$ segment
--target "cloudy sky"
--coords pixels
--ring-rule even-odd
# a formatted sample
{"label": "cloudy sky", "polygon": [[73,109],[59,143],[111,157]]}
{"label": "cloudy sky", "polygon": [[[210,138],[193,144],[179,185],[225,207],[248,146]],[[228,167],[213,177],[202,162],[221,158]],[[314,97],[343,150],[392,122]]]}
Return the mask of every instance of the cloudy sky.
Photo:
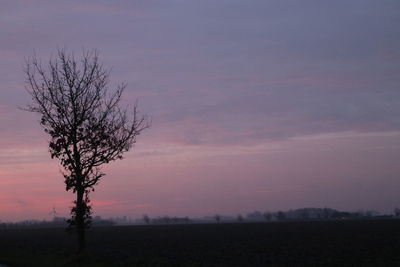
{"label": "cloudy sky", "polygon": [[57,49],[64,47],[79,56],[83,49],[97,49],[105,66],[111,68],[111,87],[122,81],[128,84],[123,103],[133,103],[138,98],[141,111],[152,116],[152,127],[141,135],[136,146],[122,161],[112,163],[103,169],[107,173],[92,195],[95,214],[105,217],[123,215],[138,217],[145,213],[151,215],[203,216],[217,213],[235,215],[255,210],[272,211],[306,207],[329,207],[346,210],[371,209],[389,213],[400,204],[400,2],[396,0],[285,1],[275,0],[153,0],[21,1],[0,0],[0,221],[51,217],[49,213],[54,205],[61,216],[67,216],[74,196],[65,190],[58,162],[50,159],[47,147],[48,138],[38,124],[38,116],[19,110],[31,100],[25,91],[24,60],[35,52],[45,63]]}

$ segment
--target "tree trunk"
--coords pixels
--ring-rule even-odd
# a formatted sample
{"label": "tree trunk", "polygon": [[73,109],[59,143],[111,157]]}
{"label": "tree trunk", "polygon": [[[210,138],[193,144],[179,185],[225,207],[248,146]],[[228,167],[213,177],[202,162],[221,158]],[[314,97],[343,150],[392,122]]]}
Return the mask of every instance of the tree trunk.
{"label": "tree trunk", "polygon": [[78,249],[77,253],[79,254],[83,254],[85,250],[85,224],[84,219],[85,211],[84,194],[84,190],[80,189],[77,190],[76,212],[76,226],[78,238]]}

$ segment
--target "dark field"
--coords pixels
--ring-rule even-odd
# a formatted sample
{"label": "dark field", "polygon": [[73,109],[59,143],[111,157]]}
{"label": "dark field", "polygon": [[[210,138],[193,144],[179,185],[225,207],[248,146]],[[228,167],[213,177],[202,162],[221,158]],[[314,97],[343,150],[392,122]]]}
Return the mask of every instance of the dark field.
{"label": "dark field", "polygon": [[371,221],[286,222],[264,223],[172,225],[154,226],[97,227],[88,231],[88,256],[85,263],[77,264],[71,251],[75,249],[75,235],[65,233],[64,229],[18,229],[0,230],[0,264],[5,263],[11,266],[400,266],[400,220],[377,220]]}

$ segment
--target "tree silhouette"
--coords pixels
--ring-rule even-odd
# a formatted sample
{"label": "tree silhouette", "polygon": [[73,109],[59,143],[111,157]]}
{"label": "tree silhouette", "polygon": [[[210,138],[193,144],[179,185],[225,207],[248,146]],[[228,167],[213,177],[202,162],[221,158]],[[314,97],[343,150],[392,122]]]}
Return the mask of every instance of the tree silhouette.
{"label": "tree silhouette", "polygon": [[286,219],[286,214],[284,212],[280,211],[279,210],[276,214],[276,217],[278,221],[282,221]]}
{"label": "tree silhouette", "polygon": [[263,217],[264,217],[266,221],[271,221],[272,217],[272,214],[269,212],[265,212],[264,214],[263,212]]}
{"label": "tree silhouette", "polygon": [[147,225],[150,224],[150,217],[146,214],[143,215],[143,220]]}
{"label": "tree silhouette", "polygon": [[394,211],[394,216],[396,217],[400,217],[400,209],[399,208],[395,208]]}
{"label": "tree silhouette", "polygon": [[63,49],[59,49],[55,57],[51,58],[45,66],[34,56],[26,61],[25,70],[27,78],[27,84],[26,88],[33,100],[26,110],[41,114],[40,123],[46,133],[50,134],[49,149],[51,157],[59,159],[63,169],[63,174],[67,191],[72,190],[77,196],[71,211],[70,228],[76,227],[78,238],[78,254],[85,251],[85,228],[90,227],[91,217],[91,208],[89,194],[105,174],[101,170],[102,165],[118,159],[122,159],[122,155],[131,148],[136,141],[136,137],[146,128],[150,126],[146,116],[138,116],[137,104],[134,105],[131,116],[128,115],[128,107],[121,108],[119,104],[126,85],[121,83],[114,91],[110,92],[108,84],[109,80],[109,70],[105,69],[99,61],[97,50],[84,51],[81,59],[76,59],[72,53],[68,53]]}

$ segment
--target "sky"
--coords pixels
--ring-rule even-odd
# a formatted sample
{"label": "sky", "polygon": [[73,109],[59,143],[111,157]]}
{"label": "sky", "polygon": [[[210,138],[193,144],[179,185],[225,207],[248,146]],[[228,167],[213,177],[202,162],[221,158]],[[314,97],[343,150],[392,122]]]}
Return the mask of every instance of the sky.
{"label": "sky", "polygon": [[25,59],[35,54],[45,63],[61,47],[80,55],[84,49],[97,49],[104,66],[111,69],[110,89],[122,82],[128,83],[122,104],[133,104],[138,98],[140,111],[151,116],[152,127],[139,136],[137,144],[121,161],[111,163],[103,168],[106,174],[91,195],[95,215],[140,217],[144,214],[195,217],[217,214],[236,215],[258,210],[273,211],[309,207],[328,207],[344,210],[368,209],[388,213],[400,205],[400,27],[400,2],[396,0],[283,1],[279,0],[114,0],[58,1],[0,0],[0,220],[50,219],[53,205],[60,216],[68,216],[75,195],[66,191],[57,160],[51,159],[48,150],[48,138],[38,123],[39,116],[19,109],[32,101],[25,90],[26,78],[23,71]]}

